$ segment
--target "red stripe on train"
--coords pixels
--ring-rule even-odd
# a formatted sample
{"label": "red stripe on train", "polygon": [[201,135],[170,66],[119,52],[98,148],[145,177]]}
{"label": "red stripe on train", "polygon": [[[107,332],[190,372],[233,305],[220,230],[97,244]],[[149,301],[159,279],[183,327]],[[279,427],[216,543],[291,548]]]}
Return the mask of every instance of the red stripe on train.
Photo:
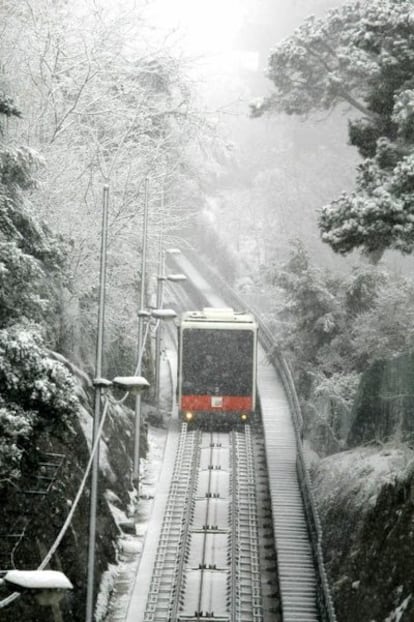
{"label": "red stripe on train", "polygon": [[236,396],[222,396],[198,395],[181,396],[181,410],[194,411],[240,411],[247,412],[252,410],[252,405],[253,401],[251,396],[244,397]]}

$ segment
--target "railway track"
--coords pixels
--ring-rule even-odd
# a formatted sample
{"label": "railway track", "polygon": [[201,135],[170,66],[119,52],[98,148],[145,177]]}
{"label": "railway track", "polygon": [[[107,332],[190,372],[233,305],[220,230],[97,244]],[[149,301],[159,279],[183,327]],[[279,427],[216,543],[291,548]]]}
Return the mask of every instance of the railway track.
{"label": "railway track", "polygon": [[189,429],[183,422],[178,443],[178,449],[151,581],[144,618],[144,622],[190,622],[198,620],[221,622],[263,622],[263,604],[261,588],[260,556],[254,448],[250,427],[226,432],[206,432]]}
{"label": "railway track", "polygon": [[[262,430],[252,432],[248,425],[241,431],[207,433],[182,425],[177,444],[174,467],[170,466],[171,481],[166,499],[164,520],[157,535],[158,547],[148,546],[153,574],[150,580],[149,563],[144,564],[135,585],[127,622],[190,622],[198,620],[224,622],[337,622],[326,577],[321,547],[321,534],[301,445],[301,417],[292,383],[268,331],[261,326],[262,344],[259,349],[258,372]],[[185,256],[175,266],[192,280],[183,296],[186,308],[195,309],[210,305],[243,308],[243,303],[217,278],[209,279],[205,272],[200,280],[197,275],[198,268]],[[262,456],[253,448],[261,444]],[[149,587],[142,591],[143,582]],[[161,486],[167,492],[166,482]]]}
{"label": "railway track", "polygon": [[[259,348],[258,385],[261,403],[261,412],[264,431],[272,512],[272,521],[276,547],[278,575],[283,622],[337,622],[323,559],[321,540],[322,535],[302,448],[301,416],[297,398],[290,372],[267,328],[259,322],[263,345]],[[238,309],[246,309],[246,306],[223,280],[200,261],[195,253],[190,253],[190,258],[184,255],[172,258],[177,268],[186,274],[190,281],[185,294],[193,298],[196,306],[231,306]]]}

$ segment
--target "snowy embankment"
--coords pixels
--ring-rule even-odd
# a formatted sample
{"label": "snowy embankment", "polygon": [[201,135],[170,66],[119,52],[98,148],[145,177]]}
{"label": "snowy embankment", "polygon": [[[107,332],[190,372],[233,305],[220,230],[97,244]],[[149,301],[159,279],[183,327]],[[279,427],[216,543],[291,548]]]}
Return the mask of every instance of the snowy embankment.
{"label": "snowy embankment", "polygon": [[325,506],[340,502],[349,507],[351,511],[365,512],[374,507],[380,493],[384,486],[393,484],[405,480],[410,469],[414,469],[414,451],[407,446],[403,445],[397,448],[392,447],[380,449],[376,447],[360,447],[327,457],[320,462],[315,474],[314,485],[323,510]]}
{"label": "snowy embankment", "polygon": [[147,530],[152,508],[155,489],[162,463],[166,434],[166,429],[154,428],[150,427],[148,431],[148,454],[146,459],[141,461],[141,475],[140,498],[138,507],[135,499],[131,498],[131,509],[135,508],[134,517],[130,517],[121,509],[119,501],[108,489],[106,493],[106,498],[116,522],[123,531],[118,540],[118,565],[110,565],[102,579],[96,614],[97,621],[115,622],[125,620],[128,608],[135,577],[140,559],[144,538]]}
{"label": "snowy embankment", "polygon": [[312,467],[315,492],[323,528],[325,556],[332,584],[339,622],[394,622],[414,620],[414,579],[412,575],[414,564],[414,452],[408,445],[401,444],[378,447],[360,447],[327,457]]}

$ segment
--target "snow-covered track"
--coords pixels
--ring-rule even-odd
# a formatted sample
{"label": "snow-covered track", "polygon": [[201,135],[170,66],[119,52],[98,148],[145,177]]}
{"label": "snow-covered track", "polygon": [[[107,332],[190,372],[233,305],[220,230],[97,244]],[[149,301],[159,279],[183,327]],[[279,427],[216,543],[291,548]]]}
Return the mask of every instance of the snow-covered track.
{"label": "snow-covered track", "polygon": [[211,432],[189,431],[186,424],[182,424],[182,429],[153,572],[144,618],[145,622],[187,622],[199,620],[221,622],[263,622],[262,610],[258,532],[253,447],[249,427],[229,432]]}
{"label": "snow-covered track", "polygon": [[236,432],[233,433],[233,450],[232,454],[233,466],[232,473],[238,475],[233,477],[231,514],[233,549],[232,562],[233,566],[231,576],[232,581],[233,611],[232,621],[261,622],[263,618],[263,610],[261,592],[261,581],[259,547],[258,535],[259,531],[256,495],[256,482],[252,441],[250,428],[247,424],[242,435]]}
{"label": "snow-covered track", "polygon": [[187,425],[183,424],[181,430],[172,478],[160,534],[144,618],[144,622],[164,622],[171,618],[171,610],[176,598],[176,588],[177,581],[183,561],[183,557],[181,544],[188,525],[188,513],[198,457],[200,432],[196,431],[188,432]]}
{"label": "snow-covered track", "polygon": [[[258,383],[264,432],[275,540],[283,622],[337,622],[323,560],[321,541],[322,535],[302,448],[302,422],[297,397],[290,372],[265,326],[259,321],[262,338],[262,345],[259,350]],[[192,280],[191,288],[198,288],[197,303],[201,300],[205,306],[231,306],[240,309],[248,307],[216,273],[212,274],[210,270],[200,261],[195,253],[187,253],[186,257],[178,256],[173,258],[178,269],[187,274],[187,278]],[[209,297],[214,286],[214,298]],[[192,270],[187,270],[190,262]]]}
{"label": "snow-covered track", "polygon": [[191,507],[191,521],[186,542],[186,561],[180,583],[180,590],[178,596],[179,604],[177,616],[171,620],[186,620],[211,619],[228,620],[227,592],[229,573],[228,553],[229,549],[229,523],[228,519],[229,509],[229,454],[230,448],[229,435],[224,433],[203,433],[201,443],[198,476]]}

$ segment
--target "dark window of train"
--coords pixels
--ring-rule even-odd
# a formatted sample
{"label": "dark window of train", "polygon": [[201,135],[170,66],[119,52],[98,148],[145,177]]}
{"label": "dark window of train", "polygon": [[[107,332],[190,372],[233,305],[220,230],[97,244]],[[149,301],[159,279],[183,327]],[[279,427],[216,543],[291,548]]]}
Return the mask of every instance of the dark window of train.
{"label": "dark window of train", "polygon": [[247,396],[252,393],[253,385],[253,366],[254,332],[244,330],[205,329],[189,329],[183,331],[182,366],[182,394],[187,395],[230,395]]}

